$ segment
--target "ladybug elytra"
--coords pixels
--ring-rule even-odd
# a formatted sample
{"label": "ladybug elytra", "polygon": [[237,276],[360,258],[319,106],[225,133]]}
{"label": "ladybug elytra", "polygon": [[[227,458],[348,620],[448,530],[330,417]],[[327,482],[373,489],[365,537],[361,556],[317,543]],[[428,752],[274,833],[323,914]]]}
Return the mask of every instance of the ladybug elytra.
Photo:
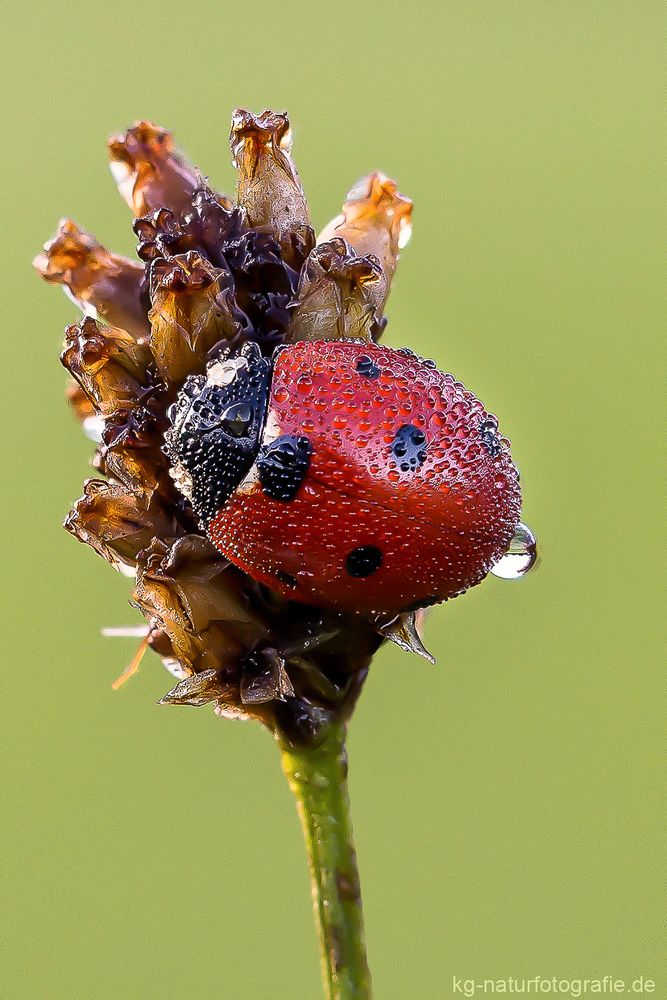
{"label": "ladybug elytra", "polygon": [[518,473],[509,455],[509,442],[499,434],[496,420],[462,384],[411,352],[353,340],[300,341],[277,349],[269,361],[252,342],[233,353],[227,350],[201,375],[188,377],[170,414],[173,425],[165,437],[175,479],[217,549],[247,574],[290,599],[346,611],[401,613],[448,599],[479,583],[508,549],[519,518],[521,499]]}

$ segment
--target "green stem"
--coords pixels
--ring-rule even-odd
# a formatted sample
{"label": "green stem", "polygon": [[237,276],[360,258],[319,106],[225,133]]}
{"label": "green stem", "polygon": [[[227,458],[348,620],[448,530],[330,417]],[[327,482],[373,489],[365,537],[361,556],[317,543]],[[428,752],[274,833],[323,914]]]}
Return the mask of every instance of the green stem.
{"label": "green stem", "polygon": [[371,1000],[371,985],[365,950],[361,898],[351,824],[347,786],[347,762],[345,746],[345,725],[332,726],[324,742],[315,748],[296,748],[279,741],[283,768],[295,797],[304,833],[309,861],[315,917],[319,932],[323,978],[327,1000]]}

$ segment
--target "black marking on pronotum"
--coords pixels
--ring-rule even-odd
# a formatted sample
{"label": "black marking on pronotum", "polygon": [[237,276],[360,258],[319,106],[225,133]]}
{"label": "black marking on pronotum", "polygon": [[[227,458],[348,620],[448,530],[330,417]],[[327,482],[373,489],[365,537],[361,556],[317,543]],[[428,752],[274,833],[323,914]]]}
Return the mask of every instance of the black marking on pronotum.
{"label": "black marking on pronotum", "polygon": [[261,449],[257,462],[260,484],[265,495],[272,499],[288,503],[295,497],[308,471],[312,450],[312,446],[307,436],[283,435]]}
{"label": "black marking on pronotum", "polygon": [[497,424],[495,420],[488,418],[481,422],[480,427],[480,436],[483,443],[492,457],[496,457],[501,451],[501,446],[497,431]]}
{"label": "black marking on pronotum", "polygon": [[254,410],[251,404],[247,401],[241,401],[243,402],[235,403],[224,409],[220,415],[222,425],[227,432],[232,436],[237,438],[247,436],[249,428],[252,422]]}
{"label": "black marking on pronotum", "polygon": [[187,493],[195,514],[205,526],[209,523],[251,468],[257,454],[265,416],[270,374],[270,362],[262,356],[256,344],[248,342],[238,353],[223,355],[211,368],[207,376],[189,376],[169,412],[172,425],[165,435],[165,450],[174,467],[178,482],[190,482]]}
{"label": "black marking on pronotum", "polygon": [[406,472],[416,470],[424,461],[426,457],[426,434],[419,428],[410,424],[405,424],[399,428],[390,447],[391,451],[399,466],[400,470]]}
{"label": "black marking on pronotum", "polygon": [[360,578],[368,577],[379,569],[383,560],[382,552],[375,546],[369,545],[356,548],[349,553],[345,561],[345,569],[350,576]]}
{"label": "black marking on pronotum", "polygon": [[379,368],[372,358],[367,355],[360,355],[356,361],[356,371],[362,376],[371,379],[379,378],[380,372]]}

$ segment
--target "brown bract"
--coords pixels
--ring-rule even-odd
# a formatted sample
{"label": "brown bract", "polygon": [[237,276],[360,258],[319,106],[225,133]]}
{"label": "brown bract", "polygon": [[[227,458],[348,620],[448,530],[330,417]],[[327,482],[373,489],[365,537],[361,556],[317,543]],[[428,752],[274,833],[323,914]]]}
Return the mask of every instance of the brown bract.
{"label": "brown bract", "polygon": [[60,221],[56,235],[45,244],[43,251],[34,258],[33,266],[47,282],[64,285],[85,313],[91,311],[112,325],[123,329],[137,338],[145,337],[150,330],[143,293],[144,270],[141,265],[107,250],[90,234],[79,228],[72,220],[66,219]]}
{"label": "brown bract", "polygon": [[161,447],[161,437],[159,429],[164,422],[146,407],[141,405],[128,410],[118,410],[106,421],[96,459],[96,468],[131,491],[142,505],[149,505],[156,490],[162,497],[164,506],[170,508],[175,502],[169,468]]}
{"label": "brown bract", "polygon": [[310,239],[310,225],[308,207],[298,174],[290,156],[291,144],[291,128],[286,114],[266,111],[256,116],[245,110],[237,110],[232,117],[230,141],[234,163],[238,171],[237,197],[248,224],[256,228],[266,227],[275,232],[285,260],[290,264],[294,263],[298,245]]}
{"label": "brown bract", "polygon": [[92,465],[103,478],[89,480],[65,522],[66,529],[116,567],[135,577],[132,603],[148,620],[147,640],[178,681],[162,703],[192,705],[213,704],[220,715],[258,718],[291,741],[317,741],[323,722],[350,714],[372,657],[384,637],[422,653],[411,615],[389,622],[305,606],[279,597],[224,560],[208,541],[187,500],[187,483],[176,488],[164,449],[171,405],[186,377],[206,370],[207,363],[227,346],[254,341],[267,356],[289,339],[378,338],[384,325],[381,312],[410,216],[410,204],[383,175],[371,175],[346,203],[342,216],[316,248],[304,194],[290,154],[290,130],[286,114],[237,112],[232,116],[231,151],[238,172],[238,204],[211,190],[175,148],[169,132],[143,121],[108,142],[112,168],[121,192],[134,214],[140,264],[106,250],[90,235],[66,220],[34,262],[44,280],[63,285],[88,316],[66,330],[62,360],[73,379],[67,392],[75,412],[98,443]]}
{"label": "brown bract", "polygon": [[170,537],[178,530],[173,518],[156,499],[146,505],[128,488],[110,482],[90,479],[84,485],[84,494],[67,516],[64,527],[79,539],[92,547],[116,568],[120,568],[120,564],[130,567],[135,566],[139,552],[149,545],[155,536]]}
{"label": "brown bract", "polygon": [[411,234],[412,201],[399,193],[396,183],[383,174],[376,172],[361,179],[349,193],[341,214],[332,220],[322,231],[318,237],[318,244],[324,243],[335,237],[344,238],[360,256],[371,254],[378,259],[381,269],[381,279],[370,292],[370,298],[379,316],[384,308],[401,249],[407,244]]}
{"label": "brown bract", "polygon": [[85,317],[80,323],[69,326],[65,333],[65,344],[60,360],[76,380],[98,415],[107,417],[120,409],[138,406],[151,357],[147,346],[138,342],[123,330],[105,327],[90,317]]}
{"label": "brown bract", "polygon": [[370,340],[380,332],[371,300],[372,290],[382,281],[382,272],[378,260],[371,256],[359,257],[343,239],[337,238],[313,248],[302,270],[288,335],[289,341],[348,338]]}
{"label": "brown bract", "polygon": [[233,318],[227,294],[230,290],[231,281],[229,273],[215,267],[199,253],[192,251],[186,254],[155,260],[150,269],[151,325],[151,348],[159,373],[167,384],[179,384],[190,374],[203,371],[208,353],[218,341],[231,339],[239,330]]}
{"label": "brown bract", "polygon": [[226,561],[220,558],[207,540],[198,535],[183,535],[170,544],[156,537],[142,553],[138,561],[137,576],[133,599],[154,627],[159,628],[170,641],[173,654],[185,671],[192,673],[214,668],[222,671],[246,652],[249,638],[256,639],[265,629],[265,624],[251,610],[247,601],[243,600],[240,583]]}
{"label": "brown bract", "polygon": [[198,173],[175,148],[172,134],[149,121],[139,121],[124,134],[111,137],[108,142],[110,168],[120,193],[136,216],[141,217],[154,210],[166,208],[177,214],[188,208],[199,181]]}

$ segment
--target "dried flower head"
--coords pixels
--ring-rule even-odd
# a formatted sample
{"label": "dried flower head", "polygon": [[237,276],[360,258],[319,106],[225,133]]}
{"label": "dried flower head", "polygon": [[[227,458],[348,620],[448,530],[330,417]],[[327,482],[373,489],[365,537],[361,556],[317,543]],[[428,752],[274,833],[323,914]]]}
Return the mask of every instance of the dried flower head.
{"label": "dried flower head", "polygon": [[[89,480],[65,522],[66,529],[135,580],[132,603],[147,619],[143,648],[155,649],[178,682],[161,701],[172,704],[213,705],[221,715],[258,718],[293,741],[316,741],[326,721],[346,718],[358,695],[374,652],[385,638],[429,658],[416,630],[420,610],[400,614],[358,613],[296,602],[252,578],[221,555],[207,536],[187,464],[178,460],[173,421],[181,418],[197,377],[226,378],[218,360],[250,343],[259,356],[269,358],[286,342],[353,340],[373,345],[386,324],[383,312],[400,251],[409,237],[412,204],[385,175],[373,174],[361,180],[349,194],[341,212],[315,240],[302,187],[290,154],[291,142],[288,116],[267,111],[257,116],[240,109],[233,114],[230,141],[238,178],[236,202],[213,191],[175,147],[170,132],[143,121],[108,142],[111,168],[122,196],[134,213],[139,264],[113,253],[67,219],[35,260],[35,268],[46,281],[61,284],[86,315],[66,331],[62,361],[73,379],[68,392],[74,410],[98,444],[92,465],[102,478]],[[458,589],[464,589],[487,572],[492,558],[505,552],[518,518],[519,491],[507,460],[509,516],[475,577]],[[505,449],[491,418],[486,445],[491,456]]]}

